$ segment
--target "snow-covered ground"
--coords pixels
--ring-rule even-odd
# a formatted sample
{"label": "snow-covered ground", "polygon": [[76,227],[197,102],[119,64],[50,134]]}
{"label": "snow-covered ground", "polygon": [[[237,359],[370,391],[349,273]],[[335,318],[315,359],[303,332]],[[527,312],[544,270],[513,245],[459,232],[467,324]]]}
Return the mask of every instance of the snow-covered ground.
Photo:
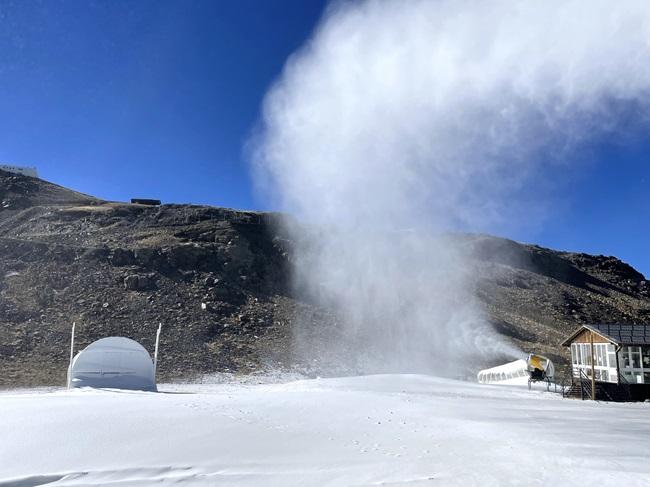
{"label": "snow-covered ground", "polygon": [[156,484],[288,486],[453,485],[465,486],[538,485],[605,485],[650,486],[650,404],[620,404],[567,400],[553,394],[521,388],[481,385],[415,375],[387,375],[349,378],[309,380],[278,384],[162,385],[163,394],[93,390],[13,391],[0,393],[0,485],[104,485],[139,486]]}

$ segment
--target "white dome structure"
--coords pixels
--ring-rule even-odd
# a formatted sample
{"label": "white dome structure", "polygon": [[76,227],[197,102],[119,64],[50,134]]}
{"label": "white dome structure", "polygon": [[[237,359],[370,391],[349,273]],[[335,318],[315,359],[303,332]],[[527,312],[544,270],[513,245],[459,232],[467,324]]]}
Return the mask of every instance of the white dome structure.
{"label": "white dome structure", "polygon": [[96,341],[77,354],[71,362],[68,372],[68,388],[86,387],[126,389],[133,390],[157,391],[155,377],[155,365],[146,349],[134,340],[122,337],[108,337]]}

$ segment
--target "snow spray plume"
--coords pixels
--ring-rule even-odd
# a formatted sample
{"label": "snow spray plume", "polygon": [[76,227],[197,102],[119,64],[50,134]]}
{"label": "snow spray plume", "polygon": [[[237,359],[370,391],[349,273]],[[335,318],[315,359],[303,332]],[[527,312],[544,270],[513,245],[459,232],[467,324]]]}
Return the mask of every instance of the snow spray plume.
{"label": "snow spray plume", "polygon": [[540,168],[541,160],[558,162],[587,138],[613,131],[630,108],[646,108],[650,83],[650,2],[572,1],[373,1],[334,4],[329,8],[311,40],[288,61],[280,79],[266,96],[260,133],[254,142],[257,173],[285,209],[322,230],[297,232],[296,283],[313,298],[337,310],[341,318],[342,342],[354,343],[359,356],[366,355],[365,370],[450,370],[471,357],[518,353],[500,341],[491,330],[473,296],[469,264],[450,239],[433,237],[453,228],[493,228],[518,217],[516,197]]}

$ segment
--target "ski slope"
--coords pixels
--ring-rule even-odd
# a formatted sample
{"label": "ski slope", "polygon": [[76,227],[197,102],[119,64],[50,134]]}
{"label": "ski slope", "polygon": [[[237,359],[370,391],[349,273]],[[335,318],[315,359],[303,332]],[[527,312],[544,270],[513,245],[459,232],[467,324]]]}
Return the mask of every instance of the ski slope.
{"label": "ski slope", "polygon": [[0,393],[0,486],[46,485],[67,486],[92,485],[145,486],[149,485],[260,486],[491,486],[650,485],[650,404],[616,404],[564,400],[557,395],[523,388],[481,385],[414,375],[385,375],[347,378],[307,380],[278,384],[161,385],[162,394],[95,390],[19,391]]}

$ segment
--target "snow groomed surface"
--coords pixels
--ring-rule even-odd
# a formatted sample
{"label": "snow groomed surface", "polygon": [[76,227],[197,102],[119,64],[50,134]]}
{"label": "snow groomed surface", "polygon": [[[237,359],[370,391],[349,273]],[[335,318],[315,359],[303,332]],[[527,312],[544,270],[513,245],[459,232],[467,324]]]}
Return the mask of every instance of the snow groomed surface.
{"label": "snow groomed surface", "polygon": [[423,376],[385,375],[260,385],[234,384],[158,387],[163,393],[79,389],[53,392],[21,391],[0,393],[0,485],[54,485],[58,486],[103,485],[138,486],[155,485],[315,486],[436,485],[453,486],[650,485],[650,404],[622,404],[566,400],[554,394],[523,388],[472,384]]}

